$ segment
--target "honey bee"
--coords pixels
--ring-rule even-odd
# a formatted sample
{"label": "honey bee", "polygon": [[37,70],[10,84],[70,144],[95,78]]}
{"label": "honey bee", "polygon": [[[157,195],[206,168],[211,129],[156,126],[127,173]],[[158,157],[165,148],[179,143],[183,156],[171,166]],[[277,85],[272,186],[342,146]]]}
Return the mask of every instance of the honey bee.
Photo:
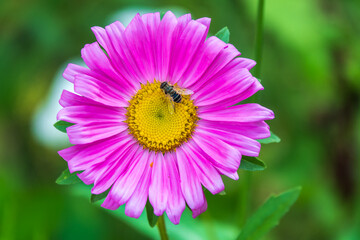
{"label": "honey bee", "polygon": [[182,95],[190,95],[194,92],[188,89],[183,89],[176,86],[171,85],[167,82],[162,82],[160,86],[160,87],[168,97],[169,101],[168,102],[168,107],[170,114],[174,114],[175,106],[174,107],[174,102],[177,103],[181,103],[182,99]]}

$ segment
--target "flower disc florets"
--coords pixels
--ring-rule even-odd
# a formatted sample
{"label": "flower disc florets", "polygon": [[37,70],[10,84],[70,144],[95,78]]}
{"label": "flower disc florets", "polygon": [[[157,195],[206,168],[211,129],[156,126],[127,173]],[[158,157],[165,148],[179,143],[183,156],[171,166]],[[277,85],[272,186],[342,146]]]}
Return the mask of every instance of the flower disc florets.
{"label": "flower disc florets", "polygon": [[190,139],[198,120],[196,107],[190,97],[183,95],[180,103],[173,102],[175,110],[173,114],[169,109],[170,99],[160,87],[161,82],[155,81],[152,83],[142,84],[141,87],[132,98],[126,114],[127,118],[126,122],[128,125],[130,132],[143,147],[157,152],[161,151],[163,153],[174,150],[179,146]]}

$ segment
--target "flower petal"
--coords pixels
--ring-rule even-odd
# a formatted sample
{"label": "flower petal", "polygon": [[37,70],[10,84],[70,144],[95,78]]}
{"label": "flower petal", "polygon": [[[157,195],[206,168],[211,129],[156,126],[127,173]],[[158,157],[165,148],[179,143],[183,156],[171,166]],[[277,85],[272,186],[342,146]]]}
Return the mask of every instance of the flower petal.
{"label": "flower petal", "polygon": [[209,105],[220,102],[239,95],[251,86],[255,80],[247,69],[233,66],[229,69],[224,67],[224,71],[219,72],[219,75],[216,75],[212,81],[210,81],[195,93],[191,96],[195,99],[195,103],[198,107]]}
{"label": "flower petal", "polygon": [[195,82],[194,80],[193,84],[189,87],[195,92],[199,89],[205,84],[216,74],[231,61],[236,57],[240,55],[240,52],[231,44],[226,44],[226,45],[219,53],[209,66],[202,76],[200,76]]}
{"label": "flower petal", "polygon": [[109,85],[113,84],[117,84],[120,89],[129,95],[133,94],[135,89],[131,86],[129,84],[119,73],[114,66],[106,54],[102,50],[97,42],[90,44],[86,44],[81,51],[81,55],[83,59],[86,64],[91,70],[97,74],[102,76],[101,80],[109,84]]}
{"label": "flower petal", "polygon": [[157,75],[160,81],[167,81],[171,51],[172,41],[172,36],[178,22],[176,16],[172,12],[168,11],[163,17],[160,23],[158,30],[158,38],[156,44],[156,61],[158,67],[156,77]]}
{"label": "flower petal", "polygon": [[164,157],[162,153],[157,153],[153,159],[153,167],[151,179],[151,183],[149,189],[149,200],[154,209],[154,215],[161,216],[166,209],[169,192],[169,176],[168,171],[166,167]]}
{"label": "flower petal", "polygon": [[70,65],[69,63],[64,71],[63,76],[66,80],[67,80],[72,83],[74,83],[75,77],[76,75],[83,74],[87,75],[91,74],[91,70],[85,67],[80,66],[75,64],[70,63]]}
{"label": "flower petal", "polygon": [[208,206],[207,203],[205,196],[204,197],[204,203],[200,208],[196,209],[192,209],[193,214],[192,215],[193,218],[195,218],[201,214],[202,213],[206,211]]}
{"label": "flower petal", "polygon": [[198,132],[202,132],[204,134],[210,135],[225,142],[235,147],[240,151],[241,155],[256,157],[259,155],[261,144],[255,140],[242,135],[231,132],[228,132],[211,128],[208,128],[200,125],[200,122],[199,125],[197,129]]}
{"label": "flower petal", "polygon": [[112,210],[116,210],[121,206],[117,201],[112,198],[110,194],[108,194],[101,206],[107,209]]}
{"label": "flower petal", "polygon": [[140,181],[137,186],[133,194],[130,198],[126,204],[125,210],[125,214],[130,217],[136,218],[140,217],[141,213],[142,213],[147,201],[149,185],[150,185],[151,179],[152,168],[150,166],[150,158],[145,159],[143,160],[147,160],[147,162],[142,163],[145,164],[145,169]]}
{"label": "flower petal", "polygon": [[211,135],[205,134],[201,132],[197,132],[193,137],[193,139],[196,144],[192,145],[196,148],[195,149],[211,162],[213,166],[217,168],[221,173],[228,176],[232,174],[237,171],[240,165],[241,155],[239,151],[230,145]]}
{"label": "flower petal", "polygon": [[97,163],[96,165],[91,166],[91,167],[86,169],[82,172],[76,175],[84,182],[87,185],[93,184],[98,174],[101,174],[101,172],[103,169],[98,167]]}
{"label": "flower petal", "polygon": [[122,122],[97,122],[93,123],[88,123],[76,124],[67,128],[67,133],[69,137],[70,144],[84,144],[107,138],[127,130],[128,127],[126,123]]}
{"label": "flower petal", "polygon": [[203,194],[200,181],[199,180],[194,169],[188,159],[189,158],[183,150],[182,147],[179,147],[176,152],[177,161],[180,175],[181,187],[182,192],[185,199],[188,205],[192,209],[196,209],[201,207],[204,203]]}
{"label": "flower petal", "polygon": [[185,201],[181,190],[180,181],[180,177],[178,168],[176,164],[176,157],[175,153],[168,153],[165,155],[166,159],[165,163],[168,170],[169,178],[169,189],[171,189],[171,194],[169,194],[167,204],[166,212],[168,217],[173,224],[179,224],[181,215],[185,208]]}
{"label": "flower petal", "polygon": [[144,150],[139,149],[126,171],[116,180],[109,193],[112,199],[116,201],[121,205],[127,202],[128,200],[134,192],[139,181],[145,169],[145,165],[144,162],[147,162],[148,156]]}
{"label": "flower petal", "polygon": [[103,106],[103,104],[99,103],[87,98],[73,93],[66,90],[63,90],[62,94],[60,98],[59,103],[62,107],[76,106],[81,105],[98,105]]}
{"label": "flower petal", "polygon": [[179,82],[183,88],[190,88],[191,85],[198,81],[198,80],[204,73],[217,56],[227,45],[222,41],[215,36],[211,36],[201,45],[196,54],[193,58],[191,63],[186,70],[181,78]]}
{"label": "flower petal", "polygon": [[270,110],[258,104],[252,103],[248,103],[250,104],[246,104],[234,106],[224,109],[206,112],[199,112],[199,118],[207,120],[215,121],[232,122],[253,122],[257,121],[270,120],[274,118],[274,113]]}
{"label": "flower petal", "polygon": [[117,21],[105,27],[107,33],[117,55],[118,59],[116,62],[116,66],[121,74],[127,79],[129,83],[135,84],[136,83],[143,82],[145,78],[137,65],[136,61],[134,60],[131,52],[127,46],[127,40],[126,42],[124,31],[125,29],[122,24],[118,21]]}
{"label": "flower petal", "polygon": [[246,90],[241,92],[237,95],[229,96],[218,102],[210,105],[201,107],[199,108],[199,112],[213,111],[221,109],[225,109],[224,108],[238,103],[250,97],[258,91],[264,89],[262,85],[260,83],[256,78],[252,78],[252,83]]}
{"label": "flower petal", "polygon": [[79,75],[75,77],[74,86],[75,92],[76,92],[88,98],[105,105],[117,107],[128,107],[128,100],[130,100],[130,96],[129,96],[123,92],[119,91],[117,86],[113,85],[115,84],[110,85],[99,80],[85,75]]}
{"label": "flower petal", "polygon": [[133,61],[135,62],[141,72],[143,76],[142,83],[146,83],[146,81],[152,80],[155,75],[155,60],[151,50],[152,48],[150,41],[150,35],[144,23],[141,18],[140,14],[137,14],[132,20],[124,31],[124,35],[126,40],[127,47],[131,53]]}
{"label": "flower petal", "polygon": [[196,147],[191,146],[195,143],[189,141],[189,144],[184,144],[183,149],[189,157],[189,161],[190,163],[194,168],[199,179],[203,186],[209,190],[212,194],[216,194],[224,190],[224,185],[221,177],[217,170],[213,167],[211,163],[200,153],[197,151]]}
{"label": "flower petal", "polygon": [[139,148],[137,142],[131,138],[127,142],[123,143],[121,147],[108,156],[107,156],[105,160],[102,164],[103,171],[97,175],[94,182],[94,186],[91,191],[94,194],[99,194],[105,191],[110,188],[113,184],[119,177],[126,170],[134,155]]}
{"label": "flower petal", "polygon": [[159,80],[159,70],[158,72],[159,67],[159,63],[157,60],[157,46],[159,39],[158,34],[158,30],[160,22],[160,14],[161,13],[158,12],[154,13],[148,13],[141,16],[141,18],[149,35],[150,54],[151,54],[153,62],[154,72],[153,72],[155,79]]}
{"label": "flower petal", "polygon": [[122,77],[124,81],[126,81],[130,88],[135,89],[139,86],[135,83],[138,83],[138,76],[137,72],[132,69],[131,66],[127,66],[124,58],[123,60],[123,54],[121,54],[121,50],[118,46],[119,42],[119,39],[123,39],[123,33],[125,29],[123,25],[118,21],[117,21],[105,27],[105,29],[97,27],[93,27],[92,29],[97,39],[100,44],[106,51],[114,67],[117,71],[118,75]]}
{"label": "flower petal", "polygon": [[200,18],[196,20],[198,22],[204,25],[207,29],[207,32],[210,27],[211,19],[212,18],[204,17],[202,18]]}
{"label": "flower petal", "polygon": [[98,106],[94,106],[90,105],[86,106],[78,106],[74,106],[68,107],[62,109],[58,112],[57,119],[65,121],[72,123],[81,123],[98,122],[102,122],[106,121],[111,122],[121,122],[127,119],[125,115],[126,109],[122,108],[109,108]]}
{"label": "flower petal", "polygon": [[180,78],[185,71],[191,61],[193,56],[204,41],[206,37],[207,32],[207,28],[202,24],[198,22],[194,21],[190,21],[176,40],[173,48],[170,62],[169,79],[172,83],[176,83]]}
{"label": "flower petal", "polygon": [[76,145],[60,151],[58,153],[62,158],[68,162],[70,172],[82,171],[94,165],[104,161],[106,157],[114,151],[114,150],[119,148],[129,137],[129,135],[121,133],[121,134],[116,135],[105,140],[102,140],[92,143],[80,145]]}
{"label": "flower petal", "polygon": [[247,123],[247,122],[242,123],[232,122],[206,121],[208,120],[201,119],[198,123],[199,125],[210,128],[222,130],[231,133],[240,134],[247,137],[254,139],[261,139],[265,138],[270,137],[270,129],[268,125],[263,121],[251,122]]}

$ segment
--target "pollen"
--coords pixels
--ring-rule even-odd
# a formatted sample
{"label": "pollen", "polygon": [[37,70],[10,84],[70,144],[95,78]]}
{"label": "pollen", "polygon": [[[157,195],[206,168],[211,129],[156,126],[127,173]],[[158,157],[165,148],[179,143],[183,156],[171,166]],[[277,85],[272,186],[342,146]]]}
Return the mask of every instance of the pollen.
{"label": "pollen", "polygon": [[128,124],[128,128],[130,132],[138,142],[144,148],[157,152],[165,153],[166,152],[174,151],[185,142],[192,138],[191,137],[196,127],[196,124],[199,119],[197,115],[197,108],[188,95],[182,95],[182,99],[180,103],[172,102],[174,106],[172,113],[170,108],[172,107],[170,97],[164,93],[160,86],[161,83],[155,80],[153,83],[141,84],[141,87],[128,103],[130,103],[126,114],[127,118],[125,122]]}

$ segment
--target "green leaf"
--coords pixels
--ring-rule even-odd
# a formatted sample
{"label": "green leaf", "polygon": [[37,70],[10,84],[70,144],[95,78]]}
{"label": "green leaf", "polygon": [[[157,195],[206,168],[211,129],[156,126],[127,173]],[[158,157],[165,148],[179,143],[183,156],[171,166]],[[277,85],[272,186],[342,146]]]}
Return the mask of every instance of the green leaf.
{"label": "green leaf", "polygon": [[55,123],[54,126],[57,129],[62,132],[66,133],[66,128],[75,124],[64,121],[59,121]]}
{"label": "green leaf", "polygon": [[301,186],[282,193],[276,196],[272,196],[251,216],[246,222],[242,229],[240,234],[237,239],[240,240],[255,240],[260,239],[268,232],[279,223],[279,221],[285,214],[294,203],[297,199],[301,190]]}
{"label": "green leaf", "polygon": [[104,192],[100,194],[91,194],[90,202],[93,203],[94,203],[105,198],[108,194],[110,190],[110,188]]}
{"label": "green leaf", "polygon": [[215,36],[218,37],[218,38],[226,43],[229,43],[230,33],[228,27],[225,27],[223,28],[216,33]]}
{"label": "green leaf", "polygon": [[260,171],[266,169],[266,165],[263,161],[258,158],[254,157],[242,156],[241,163],[239,168],[244,170],[251,171]]}
{"label": "green leaf", "polygon": [[68,185],[75,184],[80,182],[82,181],[78,178],[77,173],[80,173],[78,172],[70,173],[68,169],[67,169],[63,171],[61,175],[57,178],[56,183],[60,185]]}
{"label": "green leaf", "polygon": [[270,130],[271,135],[270,137],[263,139],[257,139],[259,140],[256,140],[262,144],[277,143],[278,143],[282,140],[279,137],[272,132]]}
{"label": "green leaf", "polygon": [[159,217],[154,214],[154,210],[152,206],[149,201],[147,201],[146,206],[146,210],[148,222],[151,227],[154,227],[155,226],[157,222]]}

